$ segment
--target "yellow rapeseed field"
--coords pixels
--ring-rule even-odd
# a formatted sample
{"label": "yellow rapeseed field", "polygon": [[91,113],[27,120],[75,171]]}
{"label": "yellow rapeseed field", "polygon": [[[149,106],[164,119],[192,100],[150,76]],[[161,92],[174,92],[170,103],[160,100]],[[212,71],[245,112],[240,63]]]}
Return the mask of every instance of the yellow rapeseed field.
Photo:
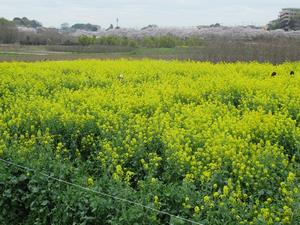
{"label": "yellow rapeseed field", "polygon": [[[0,157],[46,171],[50,171],[57,176],[70,170],[69,181],[78,182],[88,187],[107,191],[168,212],[206,224],[300,224],[299,170],[300,160],[300,63],[287,63],[275,66],[270,64],[246,63],[219,64],[190,62],[147,60],[122,60],[108,61],[84,60],[84,61],[24,63],[0,63]],[[7,202],[17,196],[33,196],[31,189],[6,197],[7,190],[16,188],[15,184],[8,185],[12,175],[19,177],[21,173],[13,173],[0,163],[0,208],[11,207],[18,211],[26,209],[24,224],[49,224],[41,222],[44,215],[31,207],[37,199],[42,198],[52,222],[59,217],[58,211],[67,210],[62,224],[73,224],[67,218],[72,215],[74,220],[78,219],[78,224],[183,224],[178,221],[163,217],[151,212],[139,215],[130,204],[119,210],[115,202],[106,202],[101,210],[111,215],[108,219],[96,213],[99,208],[88,196],[85,205],[96,210],[86,210],[84,215],[75,217],[73,213],[84,209],[74,207],[74,212],[51,194],[60,190],[48,185],[45,197],[29,197],[24,200],[26,207]],[[25,186],[32,185],[33,174],[24,172]],[[11,222],[6,215],[16,213],[11,210],[2,213],[5,222]],[[60,186],[61,193],[68,191],[65,186]],[[77,201],[67,201],[65,195],[61,194],[70,205]],[[273,71],[278,74],[274,77],[270,76]],[[295,76],[289,75],[293,69]]]}

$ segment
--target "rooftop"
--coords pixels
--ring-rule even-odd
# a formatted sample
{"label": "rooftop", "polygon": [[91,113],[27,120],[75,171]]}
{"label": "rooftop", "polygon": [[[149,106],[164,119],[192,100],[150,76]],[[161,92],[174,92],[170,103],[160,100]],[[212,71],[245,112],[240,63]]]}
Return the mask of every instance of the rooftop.
{"label": "rooftop", "polygon": [[284,10],[291,11],[300,11],[300,8],[283,8],[282,11],[286,11]]}

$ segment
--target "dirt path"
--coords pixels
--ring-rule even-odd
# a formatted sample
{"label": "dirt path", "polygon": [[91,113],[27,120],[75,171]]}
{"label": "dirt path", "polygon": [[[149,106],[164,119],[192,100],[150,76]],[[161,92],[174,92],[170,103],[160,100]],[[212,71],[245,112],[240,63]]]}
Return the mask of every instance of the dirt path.
{"label": "dirt path", "polygon": [[60,52],[44,51],[25,51],[27,52],[21,51],[0,51],[0,54],[7,54],[24,55],[35,55],[44,56],[56,54],[67,54],[67,52]]}

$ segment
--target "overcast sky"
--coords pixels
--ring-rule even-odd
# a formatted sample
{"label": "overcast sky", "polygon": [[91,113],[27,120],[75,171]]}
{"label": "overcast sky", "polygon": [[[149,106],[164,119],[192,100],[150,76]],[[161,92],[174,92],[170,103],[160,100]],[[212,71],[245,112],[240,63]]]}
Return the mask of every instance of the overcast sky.
{"label": "overcast sky", "polygon": [[264,25],[271,20],[276,18],[281,8],[288,7],[295,7],[300,8],[300,0],[110,0],[106,1],[102,0],[6,0],[0,0],[0,17],[11,19],[15,17],[24,17],[33,18],[41,22],[46,26],[52,26],[59,27],[61,23],[66,22],[73,24],[78,22],[98,24],[103,27],[107,27],[111,23],[115,24],[117,16],[120,20],[120,26],[125,27],[141,27],[150,24],[156,24],[160,26],[184,26],[207,25],[219,22],[223,25],[244,25],[248,24],[259,25]]}

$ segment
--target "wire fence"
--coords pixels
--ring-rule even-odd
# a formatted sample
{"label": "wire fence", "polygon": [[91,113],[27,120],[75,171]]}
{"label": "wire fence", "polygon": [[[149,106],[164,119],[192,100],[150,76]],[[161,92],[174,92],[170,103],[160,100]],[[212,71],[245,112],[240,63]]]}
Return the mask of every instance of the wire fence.
{"label": "wire fence", "polygon": [[21,169],[27,171],[33,172],[49,179],[62,183],[66,185],[72,186],[81,190],[84,191],[96,194],[96,195],[108,198],[114,199],[114,200],[137,206],[141,208],[147,209],[162,215],[166,215],[175,218],[184,222],[187,222],[191,224],[204,225],[200,223],[189,219],[188,219],[172,214],[168,212],[159,210],[143,204],[123,198],[106,193],[102,192],[82,186],[81,185],[66,181],[61,179],[54,176],[48,175],[48,174],[44,172],[38,171],[34,169],[9,161],[0,158],[0,162],[4,163],[4,164],[16,167]]}

